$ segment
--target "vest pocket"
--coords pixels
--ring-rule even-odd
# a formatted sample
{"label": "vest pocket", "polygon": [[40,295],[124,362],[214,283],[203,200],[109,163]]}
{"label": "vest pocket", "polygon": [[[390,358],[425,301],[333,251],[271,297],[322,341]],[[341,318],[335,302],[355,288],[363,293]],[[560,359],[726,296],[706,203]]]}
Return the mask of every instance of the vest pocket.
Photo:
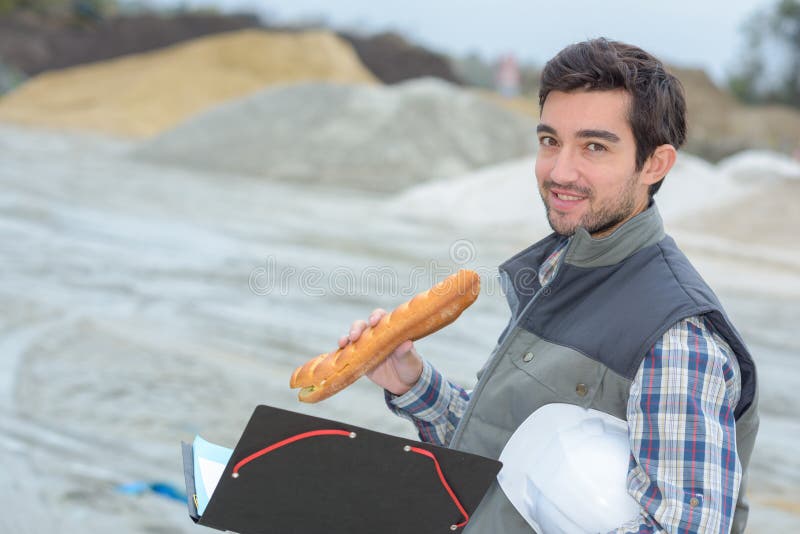
{"label": "vest pocket", "polygon": [[550,390],[561,401],[585,407],[590,406],[599,388],[606,370],[605,366],[571,348],[558,345],[536,338],[533,342],[513,352],[509,357],[518,369],[537,380],[542,386]]}

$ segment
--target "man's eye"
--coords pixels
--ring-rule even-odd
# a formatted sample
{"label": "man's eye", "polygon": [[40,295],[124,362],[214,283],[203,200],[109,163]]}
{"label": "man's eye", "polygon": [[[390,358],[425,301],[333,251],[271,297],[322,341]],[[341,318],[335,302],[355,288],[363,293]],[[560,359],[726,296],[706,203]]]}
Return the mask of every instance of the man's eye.
{"label": "man's eye", "polygon": [[587,149],[592,152],[600,152],[605,150],[604,146],[597,143],[590,143],[587,145]]}
{"label": "man's eye", "polygon": [[544,136],[539,139],[540,145],[550,147],[550,146],[554,146],[556,145],[556,141],[552,137],[546,136]]}

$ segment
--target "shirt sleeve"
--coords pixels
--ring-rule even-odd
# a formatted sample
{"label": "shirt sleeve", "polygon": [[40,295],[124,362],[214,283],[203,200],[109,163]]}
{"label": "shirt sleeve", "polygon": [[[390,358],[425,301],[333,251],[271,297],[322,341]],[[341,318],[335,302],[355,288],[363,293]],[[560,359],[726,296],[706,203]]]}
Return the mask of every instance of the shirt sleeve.
{"label": "shirt sleeve", "polygon": [[615,533],[666,533],[729,532],[741,478],[741,466],[736,452],[734,410],[739,398],[741,386],[738,365],[729,346],[716,334],[704,318],[692,317],[678,323],[659,340],[644,359],[632,383],[627,410],[631,452],[628,476],[628,491],[641,505],[641,517],[618,528]]}
{"label": "shirt sleeve", "polygon": [[469,399],[469,393],[464,389],[449,382],[435,369],[427,361],[423,361],[423,371],[417,384],[410,390],[401,396],[397,396],[385,390],[386,403],[395,414],[413,421],[417,429],[421,440],[438,445],[447,446],[452,438],[458,424],[466,410]]}

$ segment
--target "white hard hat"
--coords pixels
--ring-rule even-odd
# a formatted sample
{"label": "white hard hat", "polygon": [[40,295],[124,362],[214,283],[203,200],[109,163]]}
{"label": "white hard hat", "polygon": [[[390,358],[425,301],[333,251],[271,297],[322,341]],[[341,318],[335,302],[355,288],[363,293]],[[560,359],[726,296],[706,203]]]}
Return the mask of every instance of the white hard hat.
{"label": "white hard hat", "polygon": [[640,506],[627,492],[626,484],[630,449],[626,422],[603,412],[568,404],[548,404],[531,414],[512,435],[499,458],[504,465],[497,477],[499,484],[514,507],[539,534],[578,534],[610,531],[639,516]]}

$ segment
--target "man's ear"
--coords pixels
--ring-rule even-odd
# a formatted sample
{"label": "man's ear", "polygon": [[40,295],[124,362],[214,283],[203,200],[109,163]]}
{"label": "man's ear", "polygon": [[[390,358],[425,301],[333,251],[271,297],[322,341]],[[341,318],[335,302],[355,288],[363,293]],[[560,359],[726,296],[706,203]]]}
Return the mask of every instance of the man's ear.
{"label": "man's ear", "polygon": [[641,183],[647,185],[651,185],[660,181],[666,176],[673,166],[677,157],[677,150],[671,144],[664,144],[657,147],[651,156],[644,163],[640,176]]}

